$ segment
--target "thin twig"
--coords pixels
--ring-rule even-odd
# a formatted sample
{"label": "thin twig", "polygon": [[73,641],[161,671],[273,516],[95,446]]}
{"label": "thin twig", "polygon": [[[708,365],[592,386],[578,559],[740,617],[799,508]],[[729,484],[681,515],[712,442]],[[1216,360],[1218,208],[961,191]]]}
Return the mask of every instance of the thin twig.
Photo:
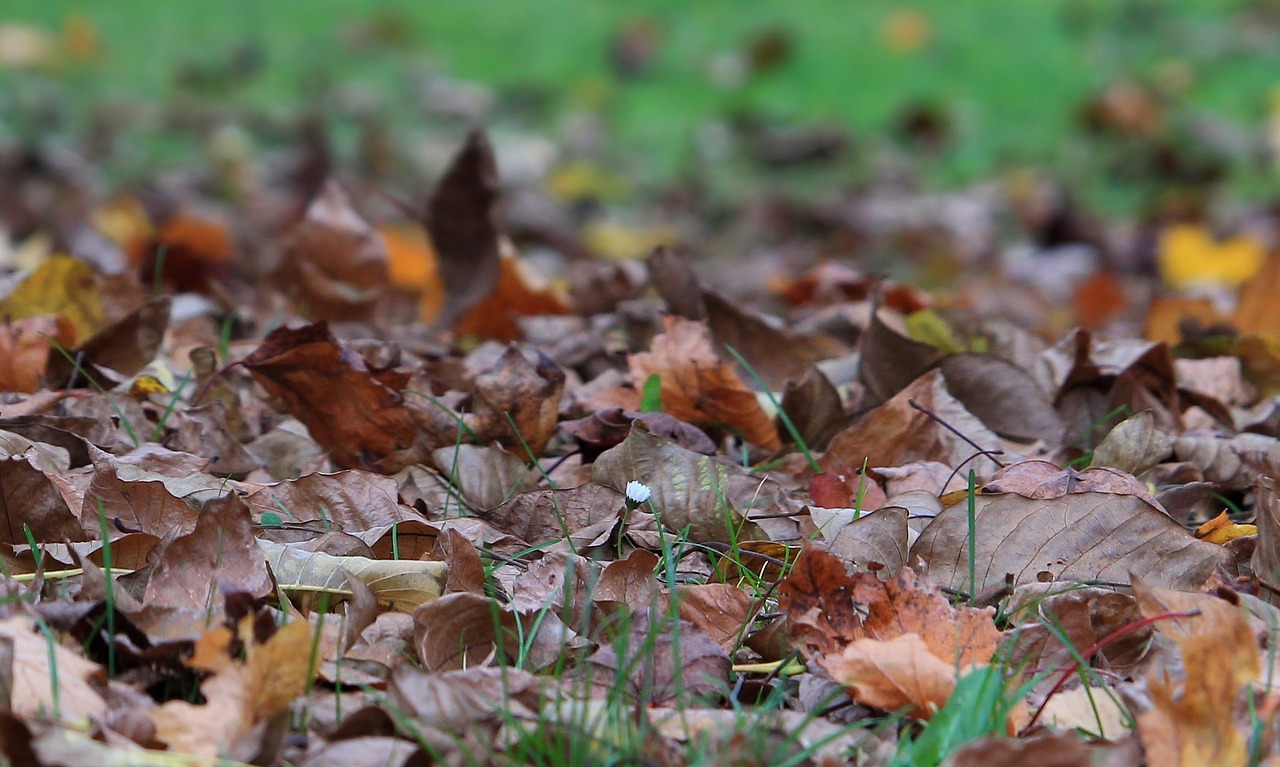
{"label": "thin twig", "polygon": [[985,449],[943,419],[931,409],[918,403],[913,397],[907,400],[911,407],[921,412],[963,440],[981,454],[985,455],[1000,467],[1003,468],[1007,465],[993,456],[1003,451],[993,451]]}

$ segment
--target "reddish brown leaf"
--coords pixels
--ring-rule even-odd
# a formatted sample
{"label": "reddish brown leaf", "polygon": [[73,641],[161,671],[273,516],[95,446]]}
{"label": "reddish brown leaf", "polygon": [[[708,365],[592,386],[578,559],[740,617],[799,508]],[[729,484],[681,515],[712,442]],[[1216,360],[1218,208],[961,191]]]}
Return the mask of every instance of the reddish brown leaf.
{"label": "reddish brown leaf", "polygon": [[361,468],[390,473],[419,460],[416,425],[404,405],[402,392],[409,376],[392,371],[371,371],[359,354],[336,343],[324,322],[292,330],[283,327],[272,332],[244,363],[254,377],[271,395],[280,398],[289,412],[302,421],[319,444],[328,450],[334,462],[343,468]]}

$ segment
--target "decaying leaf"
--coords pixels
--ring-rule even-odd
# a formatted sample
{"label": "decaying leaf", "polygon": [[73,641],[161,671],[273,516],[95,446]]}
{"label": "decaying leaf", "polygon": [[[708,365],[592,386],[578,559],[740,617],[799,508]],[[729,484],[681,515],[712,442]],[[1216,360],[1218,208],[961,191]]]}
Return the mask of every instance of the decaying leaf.
{"label": "decaying leaf", "polygon": [[724,649],[693,624],[682,621],[661,620],[659,615],[648,608],[631,613],[629,630],[614,643],[603,646],[587,659],[583,674],[592,686],[610,689],[631,699],[643,700],[650,705],[664,706],[694,698],[717,695],[722,690],[731,668],[730,658]]}
{"label": "decaying leaf", "polygon": [[55,716],[65,722],[101,721],[107,711],[107,704],[88,679],[102,670],[98,666],[48,638],[30,617],[12,616],[0,621],[0,640],[11,643],[11,666],[0,669],[0,677],[5,680],[13,713],[22,717]]}
{"label": "decaying leaf", "polygon": [[847,686],[856,701],[888,710],[911,706],[915,716],[926,718],[943,705],[956,685],[957,671],[990,661],[1001,635],[993,623],[994,609],[955,608],[930,582],[919,580],[913,571],[904,568],[897,577],[884,583],[871,573],[848,574],[843,563],[833,555],[809,547],[780,588],[780,608],[788,616],[797,646],[807,657],[814,657],[833,679]]}
{"label": "decaying leaf", "polygon": [[[897,466],[910,461],[938,461],[952,467],[958,466],[976,452],[973,446],[911,404],[912,400],[930,410],[984,449],[1000,449],[999,437],[987,428],[956,399],[948,393],[941,372],[936,370],[929,372],[912,382],[888,401],[872,410],[848,428],[833,437],[820,462],[824,469],[835,466],[876,468]],[[990,462],[985,460],[970,464],[982,478],[989,472]]]}

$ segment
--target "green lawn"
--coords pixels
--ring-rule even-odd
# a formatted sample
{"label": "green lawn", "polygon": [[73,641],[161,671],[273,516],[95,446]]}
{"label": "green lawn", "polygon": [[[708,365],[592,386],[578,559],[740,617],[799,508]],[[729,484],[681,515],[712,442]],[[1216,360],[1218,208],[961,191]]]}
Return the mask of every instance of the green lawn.
{"label": "green lawn", "polygon": [[[792,0],[786,4],[740,0],[595,2],[573,0],[388,3],[371,0],[295,0],[199,2],[49,0],[9,5],[0,17],[58,29],[75,13],[91,19],[101,35],[106,53],[95,62],[60,67],[51,86],[67,97],[73,130],[80,130],[88,105],[122,99],[165,102],[184,91],[175,74],[183,67],[226,61],[238,44],[256,45],[263,65],[249,81],[216,89],[201,97],[210,104],[283,117],[310,103],[324,85],[359,84],[397,130],[410,131],[424,122],[412,99],[412,71],[429,61],[450,74],[512,92],[540,94],[544,107],[514,117],[555,128],[578,109],[604,114],[623,169],[642,178],[670,178],[688,157],[696,127],[731,113],[750,113],[786,121],[829,121],[854,128],[862,146],[878,144],[902,105],[922,100],[940,104],[952,115],[957,140],[927,167],[942,182],[974,180],[1009,166],[1050,165],[1078,185],[1098,185],[1074,125],[1083,97],[1124,74],[1159,83],[1182,77],[1187,84],[1171,98],[1171,121],[1188,121],[1203,113],[1243,130],[1259,131],[1280,78],[1280,49],[1257,32],[1273,0],[974,0],[928,0],[907,4],[875,0]],[[716,83],[708,74],[713,58],[741,50],[751,35],[770,28],[785,31],[793,53],[783,64],[735,88]],[[619,24],[651,19],[661,40],[649,74],[625,82],[612,73],[606,53]],[[885,38],[886,20],[908,8],[927,18],[930,42],[916,51],[895,51]],[[127,164],[181,163],[185,145],[171,137],[137,149]],[[24,108],[30,101],[31,79],[0,70],[0,96]],[[372,45],[353,42],[357,25],[380,28],[388,41]],[[0,117],[0,134],[29,130],[20,116]],[[1268,182],[1253,175],[1241,183],[1253,195],[1268,192]],[[339,138],[352,132],[339,123]]]}

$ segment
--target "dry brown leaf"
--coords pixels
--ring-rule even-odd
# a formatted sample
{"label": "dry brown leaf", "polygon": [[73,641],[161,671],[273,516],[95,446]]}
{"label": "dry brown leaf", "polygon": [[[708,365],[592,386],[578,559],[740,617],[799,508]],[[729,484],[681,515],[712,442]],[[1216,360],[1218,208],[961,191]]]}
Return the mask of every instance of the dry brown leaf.
{"label": "dry brown leaf", "polygon": [[663,333],[654,337],[649,352],[630,355],[629,360],[632,379],[641,383],[653,374],[661,378],[661,397],[664,411],[689,422],[717,424],[737,431],[748,441],[770,450],[780,449],[781,445],[776,426],[762,408],[755,395],[727,363],[718,356],[713,346],[711,332],[705,324],[667,315],[663,320]]}
{"label": "dry brown leaf", "polygon": [[907,562],[909,545],[908,510],[897,506],[880,507],[872,513],[863,513],[843,526],[829,539],[828,552],[851,564],[858,571],[873,572],[883,580],[897,576]]}
{"label": "dry brown leaf", "polygon": [[443,475],[450,478],[474,510],[482,512],[494,510],[520,493],[534,491],[537,487],[536,476],[521,458],[495,445],[485,446],[463,444],[456,447],[442,447],[431,453],[434,464]]}
{"label": "dry brown leaf", "polygon": [[331,179],[308,207],[302,221],[295,226],[284,246],[282,262],[276,276],[285,294],[306,308],[306,314],[314,319],[333,320],[355,319],[367,316],[380,298],[380,290],[389,280],[388,254],[382,238],[375,229],[355,211],[343,189]]}
{"label": "dry brown leaf", "polygon": [[[94,538],[68,506],[67,502],[54,480],[37,466],[41,459],[33,453],[28,452],[0,460],[0,542],[12,545],[27,545],[25,525],[38,542],[84,541]],[[88,529],[97,530],[96,524]]]}
{"label": "dry brown leaf", "polygon": [[527,541],[547,541],[573,534],[586,527],[613,520],[621,520],[624,509],[624,495],[615,490],[597,483],[587,483],[576,488],[559,490],[536,490],[518,493],[501,505],[482,515],[484,519],[498,529]]}
{"label": "dry brown leaf", "polygon": [[[957,400],[947,392],[941,371],[933,370],[917,379],[887,402],[869,412],[852,426],[833,437],[820,463],[824,469],[839,466],[858,468],[866,464],[869,468],[892,467],[912,461],[938,461],[952,467],[957,466],[974,454],[975,448],[909,404],[911,399],[930,409],[949,424],[985,449],[998,449],[1002,444],[996,434],[988,429]],[[990,471],[990,462],[984,460],[968,464],[978,471],[980,479]]]}
{"label": "dry brown leaf", "polygon": [[662,610],[666,607],[664,596],[659,589],[655,574],[660,561],[656,554],[642,549],[634,550],[624,559],[607,564],[600,575],[592,595],[593,600],[599,603],[611,602],[627,606],[632,610],[651,608]]}
{"label": "dry brown leaf", "polygon": [[1144,411],[1118,424],[1094,451],[1092,465],[1110,467],[1135,475],[1140,474],[1169,457],[1173,450],[1173,440],[1169,435],[1157,428],[1154,417],[1150,411]]}
{"label": "dry brown leaf", "polygon": [[349,470],[333,473],[315,473],[273,484],[265,485],[247,494],[244,499],[257,520],[265,513],[274,513],[292,522],[315,522],[329,530],[336,529],[353,533],[363,532],[409,520],[420,520],[421,516],[399,503],[398,484],[395,479],[366,471]]}
{"label": "dry brown leaf", "polygon": [[613,642],[602,646],[588,658],[581,670],[589,684],[602,694],[616,694],[655,706],[687,702],[683,696],[715,696],[722,693],[732,667],[731,659],[723,648],[691,623],[661,618],[661,614],[648,609],[631,612],[629,631]]}
{"label": "dry brown leaf", "polygon": [[515,345],[508,348],[494,365],[476,376],[472,401],[472,412],[463,415],[462,420],[470,430],[469,439],[482,443],[496,441],[508,449],[527,457],[541,455],[556,430],[561,396],[565,380],[565,373],[539,351],[536,364],[531,363]]}
{"label": "dry brown leaf", "polygon": [[267,335],[260,346],[242,362],[258,382],[273,396],[281,398],[289,412],[305,424],[312,437],[329,452],[334,462],[344,468],[362,468],[389,473],[421,460],[417,427],[405,406],[402,392],[410,377],[394,371],[370,371],[360,355],[336,342],[323,322],[296,329],[280,328]]}
{"label": "dry brown leaf", "polygon": [[741,588],[725,583],[711,583],[686,586],[678,588],[680,617],[698,627],[728,652],[733,652],[745,634],[758,606],[757,601]]}
{"label": "dry brown leaf", "polygon": [[1047,725],[1069,732],[1079,730],[1107,740],[1118,740],[1130,732],[1127,722],[1130,716],[1123,705],[1117,700],[1113,691],[1105,688],[1079,686],[1071,689],[1060,691],[1047,701],[1039,717]]}
{"label": "dry brown leaf", "polygon": [[[133,376],[156,358],[170,321],[171,300],[167,295],[150,299],[126,316],[101,328],[76,348],[67,350],[76,363],[68,359],[66,354],[56,349],[50,350],[48,361],[48,375],[51,381],[61,384],[76,376],[79,387],[86,388],[91,385],[85,376],[91,376],[100,383],[111,379],[102,369],[113,371],[112,375]],[[82,368],[78,376],[75,372],[77,363]]]}
{"label": "dry brown leaf", "polygon": [[879,308],[872,316],[869,324],[858,340],[861,362],[858,369],[859,380],[866,388],[866,395],[862,403],[863,407],[880,405],[893,398],[931,369],[943,355],[932,346],[910,338],[907,332],[904,319],[899,313],[887,308]]}
{"label": "dry brown leaf", "polygon": [[[977,584],[969,584],[968,542],[969,522],[967,498],[951,504],[928,524],[910,552],[928,564],[931,578],[940,585],[978,595],[1001,585],[1010,574],[1018,584],[1041,580],[1072,581],[1098,580],[1125,583],[1131,572],[1159,584],[1185,588],[1198,588],[1228,556],[1222,548],[1198,540],[1154,504],[1143,489],[1142,494],[1068,490],[1037,501],[1014,493],[979,494],[975,499]],[[1071,479],[1064,471],[1052,486],[1067,486]]]}
{"label": "dry brown leaf", "polygon": [[455,335],[514,342],[523,336],[518,325],[519,318],[543,315],[567,315],[573,308],[568,298],[559,287],[546,281],[515,253],[508,240],[503,239],[500,248],[499,276],[493,291],[473,305],[459,320],[454,328]]}
{"label": "dry brown leaf", "polygon": [[209,631],[197,643],[197,651],[188,664],[213,673],[200,686],[205,703],[197,706],[182,700],[171,700],[148,713],[156,729],[156,737],[176,751],[212,756],[224,753],[257,723],[283,712],[305,689],[312,677],[312,629],[306,621],[295,620],[276,631],[263,643],[249,643],[243,662],[234,661],[229,654],[231,635],[223,626]]}
{"label": "dry brown leaf", "polygon": [[948,392],[993,432],[1019,442],[1043,440],[1048,444],[1057,444],[1061,439],[1064,427],[1049,398],[1031,375],[1013,363],[993,355],[975,354],[953,354],[942,360],[940,366]]}
{"label": "dry brown leaf", "polygon": [[262,597],[274,590],[254,534],[249,510],[238,496],[229,495],[222,499],[207,502],[199,513],[194,529],[188,534],[165,540],[154,550],[150,558],[143,600],[145,605],[175,608],[189,608],[207,612],[211,621],[221,612],[224,593],[243,592]]}
{"label": "dry brown leaf", "polygon": [[1015,739],[992,736],[967,744],[956,750],[943,763],[943,767],[1024,767],[1031,764],[1040,767],[1089,767],[1098,763],[1093,760],[1090,749],[1075,734],[1069,732],[1042,732],[1025,738]]}
{"label": "dry brown leaf", "polygon": [[920,579],[911,569],[905,567],[897,577],[885,583],[869,572],[849,575],[843,562],[827,552],[809,546],[797,562],[791,575],[779,587],[781,611],[789,618],[797,646],[808,657],[837,654],[858,639],[886,640],[906,634],[917,634],[929,652],[945,662],[948,667],[989,662],[1001,637],[993,622],[993,608],[952,607],[947,598],[929,581]]}
{"label": "dry brown leaf", "polygon": [[763,534],[755,524],[750,522],[746,508],[738,506],[738,498],[768,500],[768,483],[714,458],[689,451],[670,441],[661,439],[634,425],[631,434],[623,443],[605,453],[593,464],[592,479],[623,494],[629,481],[637,481],[648,485],[652,492],[648,503],[661,522],[674,531],[688,530],[690,540],[701,543],[760,539]]}
{"label": "dry brown leaf", "polygon": [[1201,433],[1182,434],[1173,439],[1173,454],[1176,459],[1190,463],[1200,468],[1205,479],[1229,490],[1244,490],[1258,480],[1259,474],[1254,464],[1245,459],[1251,456],[1265,457],[1272,461],[1280,461],[1280,440],[1259,434],[1245,432],[1229,436]]}
{"label": "dry brown leaf", "polygon": [[485,596],[466,592],[445,595],[417,607],[413,614],[416,651],[424,669],[435,672],[459,670],[492,665],[511,666],[521,656],[526,669],[539,670],[556,663],[566,651],[575,636],[554,613],[544,613],[536,609],[516,610]]}
{"label": "dry brown leaf", "polygon": [[223,279],[229,274],[236,257],[236,247],[233,234],[222,222],[187,212],[180,212],[169,217],[146,240],[127,244],[131,261],[138,264],[138,275],[145,284],[151,283],[159,265],[162,285],[174,292],[207,292],[214,283]]}

